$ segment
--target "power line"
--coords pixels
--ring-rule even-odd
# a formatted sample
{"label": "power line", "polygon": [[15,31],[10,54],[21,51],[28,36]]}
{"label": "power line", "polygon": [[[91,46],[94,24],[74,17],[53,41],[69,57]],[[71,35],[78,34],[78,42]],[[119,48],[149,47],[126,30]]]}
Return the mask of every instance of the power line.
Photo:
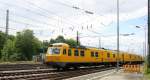
{"label": "power line", "polygon": [[[25,0],[27,3],[33,6],[38,8],[43,11],[49,13],[47,14],[51,14],[61,18],[62,17],[46,9],[39,7],[41,6],[36,5],[33,3],[26,0]],[[66,20],[63,20],[64,23],[74,26],[69,22],[65,22],[68,21],[68,19],[64,18]],[[79,25],[77,23],[74,24]],[[69,20],[69,21],[70,21],[71,20]]]}
{"label": "power line", "polygon": [[[32,10],[23,7],[19,7],[19,8],[22,8],[28,11],[32,12],[41,16],[43,16],[43,17],[47,17],[47,16],[45,16],[45,15],[41,14],[40,13],[34,12]],[[36,6],[36,7],[40,8],[42,10],[49,13],[49,11],[45,9],[41,8],[39,6]],[[21,22],[19,21],[19,23],[28,24],[28,23]],[[15,21],[13,20],[13,22],[17,22],[18,23],[18,21]],[[6,3],[4,4],[11,5]],[[33,5],[31,2],[30,5]],[[35,25],[32,25],[31,23],[30,25],[35,26]],[[36,22],[40,22],[36,20]],[[13,6],[16,6],[16,5],[13,5]],[[12,6],[12,3],[11,6]],[[79,24],[76,24],[79,25]],[[18,8],[18,6],[17,7]],[[34,5],[35,6],[35,5]],[[55,20],[56,20],[56,19]],[[36,26],[37,26],[37,25]],[[53,26],[54,26],[54,25]]]}
{"label": "power line", "polygon": [[[11,28],[7,28],[12,30],[16,30],[18,29]],[[6,29],[6,27],[0,27],[2,29]]]}
{"label": "power line", "polygon": [[8,5],[9,6],[13,6],[21,9],[22,10],[23,9],[32,13],[39,15],[48,19],[49,19],[58,20],[49,16],[44,15],[40,13],[36,12],[33,11],[24,7],[19,6],[7,3],[1,1],[0,4]]}
{"label": "power line", "polygon": [[[33,13],[44,17],[49,19],[49,16],[44,15],[40,13],[38,13],[26,8],[15,5],[6,3],[4,2],[0,2],[6,5],[12,6],[22,9],[24,9]],[[37,7],[43,10],[43,8],[38,7],[40,6],[35,6]],[[44,9],[44,11],[48,12],[48,10]],[[55,20],[57,20],[51,17],[50,18]],[[59,17],[61,16],[56,15]],[[70,25],[74,26],[71,24],[70,24]],[[78,25],[80,24],[75,24]],[[67,19],[67,21],[68,21],[68,20]],[[70,22],[69,21],[69,23],[70,23]]]}
{"label": "power line", "polygon": [[[4,3],[3,4],[16,7],[22,9],[26,9],[24,10],[29,11],[35,14],[39,15],[48,19],[50,18],[55,20],[57,20],[53,18],[42,14],[37,12],[35,12],[29,9],[15,5],[6,3],[4,2],[1,2],[1,4]],[[16,21],[15,20],[15,22],[16,22]],[[18,22],[18,21],[17,20],[17,22]],[[19,23],[20,23],[20,22],[19,21]],[[22,23],[22,22],[21,21],[21,23]],[[24,24],[24,23],[23,22],[23,24]],[[25,24],[26,24],[26,23],[25,22]],[[72,24],[72,26],[73,26],[73,25]],[[56,27],[56,26],[55,25],[55,27]]]}
{"label": "power line", "polygon": [[[35,4],[30,2],[26,0],[25,0],[27,3],[31,5],[40,9],[41,10],[42,10],[46,12],[54,15],[54,14],[55,13],[51,12],[50,11],[40,7],[40,6],[35,5]],[[68,7],[71,7],[72,9],[72,6],[67,4],[56,1],[54,2],[61,3],[62,6],[62,4]],[[60,17],[62,16],[60,16],[55,14],[55,16]],[[85,10],[86,12],[90,12],[91,13],[90,11]],[[67,24],[70,24],[70,22],[68,23],[67,21]],[[75,23],[77,25],[81,25],[76,23]],[[65,19],[68,21],[68,19],[64,18]],[[62,21],[65,22],[66,24],[66,21]],[[72,23],[71,25],[73,26]],[[84,10],[83,8],[82,10]]]}
{"label": "power line", "polygon": [[[37,20],[30,18],[20,15],[11,13],[11,15],[15,15],[13,16],[24,18],[30,20],[34,22],[37,22],[39,24],[50,25],[54,27],[58,27],[52,24],[47,23]],[[1,8],[0,10],[2,10]]]}
{"label": "power line", "polygon": [[[34,25],[32,24],[19,21],[11,19],[9,19],[10,21],[16,23],[23,24],[27,25],[26,24],[30,25],[34,27],[44,27],[42,26]],[[3,18],[0,17],[0,19],[4,20],[3,19]]]}
{"label": "power line", "polygon": [[[47,14],[51,14],[61,18],[61,16],[57,15],[54,13],[46,9],[40,7],[40,6],[33,4],[35,3],[30,2],[27,0],[24,1],[31,5],[38,8],[39,9],[43,11],[49,13]],[[65,17],[66,20],[63,20],[64,23],[74,26],[69,22],[65,22],[68,21]],[[53,18],[53,19],[57,20],[54,18]]]}

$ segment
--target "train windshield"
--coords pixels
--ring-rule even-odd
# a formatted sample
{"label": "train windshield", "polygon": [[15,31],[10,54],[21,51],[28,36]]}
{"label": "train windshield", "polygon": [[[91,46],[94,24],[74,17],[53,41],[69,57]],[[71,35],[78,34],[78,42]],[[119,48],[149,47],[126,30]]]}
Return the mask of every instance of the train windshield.
{"label": "train windshield", "polygon": [[60,49],[58,48],[50,48],[49,50],[49,54],[60,54]]}

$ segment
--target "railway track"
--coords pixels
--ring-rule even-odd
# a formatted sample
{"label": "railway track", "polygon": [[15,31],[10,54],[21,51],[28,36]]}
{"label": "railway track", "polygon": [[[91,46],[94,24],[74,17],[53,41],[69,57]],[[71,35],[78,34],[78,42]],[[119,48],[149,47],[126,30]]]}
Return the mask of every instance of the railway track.
{"label": "railway track", "polygon": [[69,78],[78,76],[88,74],[102,71],[107,70],[113,69],[113,67],[106,67],[108,68],[102,67],[95,67],[97,68],[91,67],[93,68],[84,68],[76,70],[59,71],[52,69],[41,69],[29,70],[25,70],[9,71],[4,71],[0,73],[0,80],[18,80],[22,79],[29,80],[37,80],[44,79],[53,80],[57,80]]}
{"label": "railway track", "polygon": [[0,71],[7,71],[20,70],[24,70],[37,69],[45,69],[49,68],[49,67],[43,64],[0,64]]}

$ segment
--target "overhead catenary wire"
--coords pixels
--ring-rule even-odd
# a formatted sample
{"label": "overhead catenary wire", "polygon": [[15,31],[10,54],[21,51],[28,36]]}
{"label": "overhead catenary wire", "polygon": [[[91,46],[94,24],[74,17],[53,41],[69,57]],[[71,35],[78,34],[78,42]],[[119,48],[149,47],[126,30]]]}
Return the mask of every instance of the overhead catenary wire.
{"label": "overhead catenary wire", "polygon": [[[50,11],[39,6],[27,0],[24,1],[31,5],[35,7],[36,7],[42,11],[43,11],[49,14],[53,15],[57,17],[61,17],[60,18],[62,17],[58,15],[53,12]],[[72,26],[74,25],[69,22],[68,23],[68,19],[64,18],[66,20],[62,20],[63,23],[64,21],[64,23]],[[70,21],[70,20],[69,19],[69,21]]]}
{"label": "overhead catenary wire", "polygon": [[[44,17],[46,18],[48,17],[44,15],[36,12],[33,12],[32,10],[22,7],[10,4],[6,3],[3,4],[7,5],[14,6],[18,8],[24,9],[31,12]],[[16,22],[16,21],[15,20],[15,22]],[[20,22],[19,21],[19,23],[20,23]],[[24,24],[24,23],[23,22],[23,24]],[[30,25],[31,25],[31,24],[30,23]]]}
{"label": "overhead catenary wire", "polygon": [[[55,13],[51,12],[50,11],[40,7],[41,6],[35,5],[35,4],[28,1],[28,0],[24,0],[31,5],[40,9],[50,14],[51,14],[55,15],[53,14]],[[67,4],[56,1],[54,2],[60,3],[68,7],[72,7],[72,6]],[[67,20],[62,21],[65,22],[69,20],[65,18]],[[54,14],[59,17],[61,17],[61,16]],[[76,23],[75,23],[77,25],[81,25]],[[83,8],[82,10],[84,10]],[[85,9],[85,11],[86,11],[86,10]],[[69,22],[67,22],[67,23],[68,23]],[[70,22],[69,23],[70,25]],[[71,25],[72,25],[72,24],[71,23]]]}
{"label": "overhead catenary wire", "polygon": [[[34,5],[36,7],[40,8],[39,9],[44,11],[48,13],[53,13],[49,11],[38,6],[36,6],[34,4],[30,3],[30,4]],[[36,14],[44,17],[48,17],[47,16],[37,12],[34,12]],[[28,11],[33,12],[32,10],[28,9],[24,7],[21,7],[22,8],[23,8]],[[28,24],[28,23],[19,22],[19,23]],[[4,3],[8,5],[10,4]],[[34,26],[31,24],[30,24],[30,25]],[[80,24],[75,24],[78,25]],[[73,27],[72,30],[74,29]],[[10,5],[12,5],[11,3]],[[84,28],[83,30],[85,30]],[[14,5],[13,4],[13,6],[14,6]],[[16,6],[16,5],[15,4],[15,6]],[[68,5],[68,7],[69,7],[69,6]],[[71,6],[70,5],[70,7],[71,7]],[[15,22],[16,22],[16,21],[15,20]],[[17,20],[17,22],[18,22],[18,21]],[[36,24],[36,26],[37,26],[37,25]],[[69,28],[70,28],[70,27],[69,26]],[[20,7],[19,7],[19,8],[20,8]]]}
{"label": "overhead catenary wire", "polygon": [[[12,28],[7,28],[13,30],[17,30],[18,29]],[[7,29],[4,27],[2,27],[0,26],[1,29]]]}
{"label": "overhead catenary wire", "polygon": [[20,8],[22,11],[22,9],[30,12],[37,15],[41,16],[45,18],[54,20],[58,21],[58,20],[52,17],[42,14],[38,12],[36,12],[24,7],[11,4],[0,1],[0,4],[8,5],[9,6],[13,6],[17,8]]}
{"label": "overhead catenary wire", "polygon": [[[22,21],[10,20],[17,23],[18,23],[31,25],[32,26],[40,27],[42,26],[34,25],[29,23],[21,22]],[[24,17],[24,18],[26,17],[22,16],[20,17]],[[27,9],[28,10],[30,11],[31,10]],[[21,8],[22,8],[22,7],[21,6]],[[26,9],[26,8],[25,7],[25,9]],[[31,11],[31,12],[32,12],[33,11]],[[42,16],[43,16],[43,15],[42,14]],[[34,19],[34,21],[35,21],[35,20]],[[54,25],[53,24],[53,26],[54,26]],[[72,30],[73,30],[73,29],[72,28]]]}
{"label": "overhead catenary wire", "polygon": [[[25,9],[25,10],[38,15],[42,16],[46,18],[48,18],[50,17],[45,15],[44,15],[40,13],[36,12],[33,11],[24,7],[19,6],[7,3],[3,2],[0,3],[3,4],[11,6],[14,6],[21,9]],[[51,13],[53,12],[48,12],[48,10],[38,7],[40,6],[35,6],[39,8],[40,8],[40,9],[45,11],[46,12]],[[51,17],[50,18],[52,19],[56,20],[58,20]],[[59,17],[61,16],[56,15]],[[78,25],[80,24],[75,24]],[[68,20],[67,19],[67,21],[68,21]],[[72,24],[72,26],[73,26],[73,25]]]}
{"label": "overhead catenary wire", "polygon": [[[51,26],[56,27],[58,26],[48,23],[37,20],[27,17],[17,14],[15,14],[12,12],[11,11],[11,15],[18,17],[20,17],[31,21],[35,22],[39,24],[40,24]],[[2,10],[1,8],[0,10]]]}

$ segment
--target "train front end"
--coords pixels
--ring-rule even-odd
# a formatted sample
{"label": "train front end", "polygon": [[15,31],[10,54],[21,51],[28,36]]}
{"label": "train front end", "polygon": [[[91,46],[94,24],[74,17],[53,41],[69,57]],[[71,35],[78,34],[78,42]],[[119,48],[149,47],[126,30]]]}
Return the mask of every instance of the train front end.
{"label": "train front end", "polygon": [[62,61],[64,60],[61,60],[63,49],[63,47],[69,46],[67,44],[63,43],[56,43],[54,44],[47,49],[47,52],[45,56],[45,62],[46,64],[55,68],[64,67],[65,65]]}

